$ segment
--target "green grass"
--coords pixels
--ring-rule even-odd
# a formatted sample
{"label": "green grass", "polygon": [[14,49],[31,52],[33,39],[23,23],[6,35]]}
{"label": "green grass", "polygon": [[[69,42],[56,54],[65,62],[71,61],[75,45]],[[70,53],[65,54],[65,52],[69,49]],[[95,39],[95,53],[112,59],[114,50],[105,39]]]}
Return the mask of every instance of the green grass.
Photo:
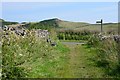
{"label": "green grass", "polygon": [[82,40],[60,40],[60,42],[82,42],[83,43],[88,41]]}
{"label": "green grass", "polygon": [[95,37],[91,37],[91,38],[86,45],[88,46],[86,47],[91,49],[92,48],[96,50],[96,55],[93,59],[96,64],[97,67],[99,67],[103,68],[104,72],[107,76],[108,77],[115,77],[113,78],[119,77],[120,73],[119,72],[118,66],[119,68],[119,62],[118,57],[119,59],[118,53],[119,55],[118,50],[118,45],[114,40],[108,39],[101,41],[100,42],[99,38]]}
{"label": "green grass", "polygon": [[[86,24],[82,25],[80,24],[76,24],[80,27],[76,27],[75,25],[72,27],[70,27],[68,26],[59,28],[57,29],[62,31],[63,30],[70,30],[81,31],[86,30],[94,32],[95,31],[100,32],[101,30],[101,25],[99,24]],[[107,24],[103,24],[103,32],[108,32],[112,31],[113,33],[117,34],[118,28],[118,24],[116,23],[110,23],[112,24],[109,23]],[[67,24],[67,23],[66,22],[66,24]],[[68,22],[68,24],[69,24],[69,23]],[[74,22],[74,24],[75,24],[75,23]],[[72,26],[72,25],[71,24],[71,26]]]}
{"label": "green grass", "polygon": [[[14,78],[19,76],[20,77],[24,77],[39,78],[37,77],[41,78],[44,77],[42,78],[62,77],[64,75],[64,71],[65,71],[63,67],[67,64],[67,55],[69,51],[70,50],[59,42],[60,41],[54,40],[57,44],[56,46],[52,46],[44,40],[34,36],[34,34],[23,37],[15,35],[14,33],[8,32],[10,35],[7,36],[2,38],[3,43],[2,52],[3,63],[1,64],[4,66],[8,66],[3,68],[3,74],[4,72],[6,76],[7,75],[8,78]],[[17,72],[20,70],[21,73]],[[23,73],[27,73],[26,75]],[[53,36],[52,39],[54,39]],[[15,70],[17,71],[14,71]]]}
{"label": "green grass", "polygon": [[[101,25],[94,24],[90,24],[90,25],[80,28],[73,28],[76,30],[85,30],[86,29],[92,31],[100,31],[101,29]],[[103,30],[104,32],[111,31],[112,30],[117,32],[118,28],[118,24],[116,23],[108,24],[110,23],[106,24],[103,24]]]}
{"label": "green grass", "polygon": [[101,78],[105,77],[105,75],[103,69],[96,66],[96,63],[92,60],[95,58],[96,54],[96,50],[93,48],[94,49],[90,48],[92,49],[86,47],[84,44],[84,46],[82,45],[70,45],[66,44],[68,45],[66,46],[70,48],[69,59],[69,64],[67,64],[67,68],[69,72],[66,73],[68,74],[67,77],[70,78],[79,78],[77,77],[82,78]]}
{"label": "green grass", "polygon": [[76,28],[80,28],[84,26],[89,25],[89,23],[81,22],[75,22],[65,21],[61,21],[58,23],[60,28],[71,28],[72,29]]}
{"label": "green grass", "polygon": [[27,65],[31,65],[31,69],[32,68],[30,72],[29,77],[37,78],[41,77],[46,78],[51,78],[55,77],[53,78],[57,77],[55,78],[59,77],[63,77],[66,73],[65,74],[66,69],[65,71],[64,66],[65,65],[68,63],[66,62],[68,58],[67,57],[67,56],[69,49],[64,46],[60,43],[58,43],[58,45],[51,50],[51,53],[48,52],[47,54],[48,55],[43,58],[38,58],[35,62],[31,62],[31,63]]}
{"label": "green grass", "polygon": [[[93,46],[91,46],[87,44],[83,45],[68,44],[64,44],[70,49],[69,58],[69,62],[68,60],[69,64],[67,66],[68,72],[69,70],[67,77],[70,78],[79,78],[77,77],[84,78],[118,78],[119,76],[118,62],[116,58],[117,56],[115,58],[116,52],[116,44],[114,42],[107,40],[107,42],[103,41],[102,41],[103,43],[103,44],[99,44],[100,42],[98,44],[95,44],[97,42],[95,40],[95,43],[93,39],[93,41],[95,45]],[[109,67],[104,66],[104,64],[106,65],[106,59],[109,63],[109,65],[107,65]],[[100,60],[105,60],[104,62],[98,61]],[[105,50],[101,52],[100,51],[100,50]],[[94,39],[97,40],[95,37]],[[107,45],[102,45],[105,44]]]}
{"label": "green grass", "polygon": [[60,42],[58,42],[57,46],[54,48],[59,51],[61,52],[59,53],[65,53],[69,51],[69,48],[68,48]]}
{"label": "green grass", "polygon": [[[110,77],[103,71],[107,68],[98,67],[96,61],[98,52],[96,48],[94,47],[89,47],[85,45],[66,44],[64,45],[60,43],[60,41],[73,42],[83,42],[83,40],[61,40],[59,41],[56,36],[57,36],[53,29],[49,31],[51,31],[51,35],[50,37],[52,40],[53,41],[57,43],[57,45],[55,46],[49,46],[51,45],[42,39],[40,39],[32,35],[29,35],[25,37],[17,36],[14,34],[10,32],[10,34],[7,38],[3,37],[2,42],[3,40],[2,54],[3,52],[2,58],[3,56],[3,61],[2,65],[5,66],[10,67],[8,68],[4,67],[3,70],[4,73],[8,73],[9,75],[7,76],[12,77],[17,77],[19,74],[19,77],[36,78],[79,78],[77,77],[84,78],[99,78]],[[109,49],[109,45],[104,48]],[[99,28],[94,26],[94,28],[98,29]],[[24,75],[24,71],[26,71],[25,74],[27,75]],[[91,27],[90,29],[92,29]],[[18,72],[19,71],[21,72]],[[12,74],[13,73],[15,74]]]}

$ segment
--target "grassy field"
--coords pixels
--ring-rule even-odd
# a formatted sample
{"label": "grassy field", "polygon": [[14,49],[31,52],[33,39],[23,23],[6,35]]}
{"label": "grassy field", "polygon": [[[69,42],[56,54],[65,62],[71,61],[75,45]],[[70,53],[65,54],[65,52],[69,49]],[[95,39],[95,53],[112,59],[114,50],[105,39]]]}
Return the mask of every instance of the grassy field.
{"label": "grassy field", "polygon": [[23,66],[30,67],[30,72],[28,76],[28,77],[37,78],[41,78],[39,77],[44,78],[49,78],[47,77],[51,78],[64,77],[67,71],[66,70],[64,66],[68,63],[66,61],[68,60],[67,56],[69,49],[64,47],[64,46],[59,43],[58,46],[54,47],[52,50],[52,47],[50,53],[48,52],[44,58],[38,58],[34,61],[27,63],[23,64]]}
{"label": "grassy field", "polygon": [[68,54],[69,58],[69,61],[68,59],[69,64],[66,66],[68,66],[67,70],[68,68],[69,72],[66,72],[69,74],[65,77],[72,78],[101,78],[105,77],[105,75],[103,69],[101,68],[96,67],[95,63],[93,62],[95,61],[90,60],[96,56],[96,53],[94,49],[90,49],[85,47],[87,46],[79,45],[75,45],[67,44],[67,48],[68,46],[70,50],[69,56]]}
{"label": "grassy field", "polygon": [[[118,78],[120,77],[118,60],[119,56],[116,54],[118,54],[117,51],[117,47],[114,45],[117,45],[108,41],[108,43],[104,42],[108,45],[105,45],[101,44],[103,45],[102,47],[99,43],[97,44],[96,42],[95,46],[96,45],[95,47],[91,47],[87,44],[83,45],[69,44],[63,44],[65,45],[70,49],[68,62],[69,62],[68,67],[67,69],[69,70],[68,75],[65,77],[72,78],[80,78],[78,77],[83,78]],[[103,50],[105,51],[102,51]]]}
{"label": "grassy field", "polygon": [[[32,30],[27,30],[31,33],[26,36],[21,36],[17,35],[11,31],[4,31],[0,33],[0,36],[2,36],[1,41],[3,45],[1,47],[0,52],[2,52],[2,59],[1,63],[3,67],[2,68],[2,75],[3,79],[18,78],[22,77],[27,78],[115,78],[120,76],[120,73],[118,57],[117,53],[118,53],[117,43],[114,41],[110,39],[105,40],[101,41],[96,37],[92,35],[96,35],[100,33],[100,25],[96,24],[81,23],[77,23],[65,21],[61,21],[56,19],[51,20],[47,20],[48,24],[47,25],[47,30],[49,27],[50,36],[49,36],[53,42],[56,42],[57,46],[53,46],[44,39],[39,38],[35,36],[36,35],[30,31]],[[109,23],[110,24],[105,24],[104,23],[103,28],[105,32],[112,32],[108,35],[116,34],[117,32],[117,23],[113,24]],[[31,29],[34,28],[38,29],[45,26],[46,21],[42,21],[44,22],[35,23],[31,23],[32,27]],[[77,44],[72,43],[72,42],[76,42],[85,43],[85,45]],[[61,42],[68,42],[68,44],[63,43]],[[55,28],[56,24],[58,28]],[[57,31],[61,31],[61,34]],[[54,27],[54,28],[50,28],[50,27]],[[68,32],[66,31],[64,30],[68,30]]]}
{"label": "grassy field", "polygon": [[[92,31],[100,32],[101,30],[101,25],[99,24],[89,24],[87,25],[83,25],[82,27],[82,25],[79,27],[71,26],[73,27],[62,27],[58,29],[58,31],[61,30],[61,31],[64,30],[68,30],[81,31],[85,30]],[[104,33],[108,32],[112,32],[114,35],[114,33],[117,34],[118,32],[118,24],[116,23],[105,23],[107,24],[103,24],[103,32],[106,32]]]}
{"label": "grassy field", "polygon": [[[114,35],[114,33],[117,34],[118,30],[118,24],[116,23],[112,24],[104,24],[103,27],[103,32],[106,32],[104,33],[108,32],[112,32]],[[94,24],[96,25],[91,25],[84,28],[82,29],[87,29],[93,31],[99,31],[100,33],[101,28],[100,30],[101,26],[101,25]],[[77,28],[76,30],[78,30]]]}
{"label": "grassy field", "polygon": [[[117,67],[116,61],[117,63],[116,59],[113,59],[112,56],[116,56],[116,54],[114,55],[115,49],[109,44],[106,46],[100,46],[96,44],[96,43],[94,44],[98,46],[96,48],[87,46],[89,45],[85,45],[67,44],[62,44],[61,41],[60,41],[56,39],[57,45],[53,47],[48,43],[46,41],[36,38],[33,36],[20,37],[16,36],[13,34],[9,35],[10,41],[11,42],[7,41],[7,38],[4,39],[2,50],[2,62],[3,60],[2,66],[3,64],[2,72],[4,73],[3,78],[7,79],[12,78],[24,77],[29,78],[111,78],[109,77],[113,78],[113,72],[112,75],[108,75],[108,73],[106,73],[106,70],[110,70],[115,69],[116,65]],[[107,65],[112,68],[109,69],[108,67],[99,67],[97,62],[100,58],[102,60],[106,59],[112,65]],[[102,56],[102,53],[98,51],[99,47],[101,50],[105,48],[106,50],[104,53],[104,54],[108,54],[109,50],[109,48],[111,48],[113,52],[110,52],[112,54],[106,56],[104,55]],[[93,44],[91,42],[91,44],[89,43],[90,46]],[[118,75],[119,77],[119,73],[117,72]],[[66,42],[70,42],[69,40]],[[107,57],[111,57],[110,59]],[[100,63],[103,64],[104,66],[104,63]],[[92,40],[93,42],[95,41],[93,40]],[[98,57],[98,56],[100,56],[102,57]],[[56,38],[51,38],[54,39]],[[112,59],[112,63],[111,61]]]}
{"label": "grassy field", "polygon": [[[33,78],[58,77],[63,77],[66,70],[65,68],[64,70],[64,65],[68,64],[67,63],[67,55],[70,49],[60,43],[59,41],[55,40],[55,36],[50,38],[57,42],[57,44],[56,46],[52,46],[43,39],[38,38],[33,35],[23,36],[25,37],[15,35],[14,33],[9,32],[7,33],[11,35],[9,35],[2,38],[3,43],[2,48],[2,66],[3,79],[8,79],[12,78],[25,77],[29,78],[29,77]],[[51,35],[54,35],[54,32],[50,32],[53,34]]]}
{"label": "grassy field", "polygon": [[[84,22],[76,22],[66,21],[55,18],[54,19],[50,19],[41,21],[40,22],[32,23],[32,22],[28,24],[30,26],[28,28],[32,29],[33,28],[39,29],[40,28],[44,28],[42,29],[46,28],[47,29],[52,28],[56,28],[56,30],[75,30],[79,31],[83,30],[98,31],[100,32],[100,24],[92,24]],[[116,23],[103,23],[103,31],[106,32],[110,31],[117,32],[118,28],[118,24]]]}
{"label": "grassy field", "polygon": [[74,29],[75,28],[79,28],[89,25],[89,23],[81,22],[76,22],[64,21],[60,21],[58,22],[59,26],[59,27],[64,28],[69,28]]}

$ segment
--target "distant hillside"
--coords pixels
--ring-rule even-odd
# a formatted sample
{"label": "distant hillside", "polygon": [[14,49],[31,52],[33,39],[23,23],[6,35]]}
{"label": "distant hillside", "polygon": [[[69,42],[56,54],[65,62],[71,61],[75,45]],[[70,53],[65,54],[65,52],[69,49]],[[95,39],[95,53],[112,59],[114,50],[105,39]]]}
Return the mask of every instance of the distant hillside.
{"label": "distant hillside", "polygon": [[39,28],[45,29],[52,28],[71,28],[82,27],[90,24],[82,22],[72,22],[61,20],[57,18],[53,18],[55,19],[50,19],[41,21],[36,23],[29,23],[30,28],[29,26],[30,30],[32,28],[38,29]]}
{"label": "distant hillside", "polygon": [[18,22],[16,22],[6,21],[2,19],[0,19],[0,23],[2,23],[2,25],[7,25],[18,24]]}
{"label": "distant hillside", "polygon": [[59,23],[59,27],[64,28],[79,28],[84,27],[89,25],[89,23],[81,22],[76,22],[64,21],[60,21]]}
{"label": "distant hillside", "polygon": [[[57,18],[53,18],[53,19],[44,20],[39,22],[32,22],[28,23],[24,22],[22,23],[26,24],[25,27],[29,29],[48,29],[52,28],[63,29],[81,30],[85,29],[90,30],[95,30],[100,31],[100,24],[91,24],[84,22],[73,22],[62,20]],[[106,31],[110,30],[117,31],[118,27],[118,23],[104,23],[103,26],[103,30]],[[0,22],[2,22],[4,26],[5,25],[17,24],[19,23],[15,22],[6,21],[2,19],[0,19]]]}

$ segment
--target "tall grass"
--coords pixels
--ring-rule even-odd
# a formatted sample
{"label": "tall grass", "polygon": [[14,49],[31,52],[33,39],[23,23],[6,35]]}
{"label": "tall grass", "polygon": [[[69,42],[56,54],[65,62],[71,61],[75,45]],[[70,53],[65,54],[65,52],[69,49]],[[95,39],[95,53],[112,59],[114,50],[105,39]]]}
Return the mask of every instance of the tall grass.
{"label": "tall grass", "polygon": [[113,77],[120,77],[120,71],[119,66],[120,68],[119,59],[119,55],[118,57],[119,52],[118,43],[117,43],[112,39],[100,40],[98,37],[92,36],[89,40],[87,44],[89,48],[90,47],[94,47],[95,48],[97,53],[95,54],[98,56],[95,57],[95,61],[98,67],[103,67],[103,69],[104,69],[106,74],[110,77],[110,76]]}
{"label": "tall grass", "polygon": [[50,77],[61,77],[61,75],[59,74],[64,74],[63,71],[61,71],[62,67],[66,64],[65,62],[67,58],[67,53],[64,53],[64,51],[66,52],[70,50],[68,49],[64,46],[58,41],[57,40],[57,45],[53,47],[43,39],[39,38],[35,36],[34,32],[25,36],[22,37],[22,36],[17,35],[10,31],[7,31],[2,34],[4,34],[8,33],[10,35],[3,35],[2,42],[3,43],[2,48],[2,75],[3,79],[18,78],[24,77],[25,78],[29,77],[33,78]]}

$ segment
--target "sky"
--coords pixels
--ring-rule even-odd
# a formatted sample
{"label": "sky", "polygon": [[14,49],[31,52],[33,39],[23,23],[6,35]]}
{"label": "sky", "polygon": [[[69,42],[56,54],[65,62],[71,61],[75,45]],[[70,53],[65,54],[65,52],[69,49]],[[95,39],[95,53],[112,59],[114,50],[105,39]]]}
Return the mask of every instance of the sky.
{"label": "sky", "polygon": [[2,2],[2,15],[0,17],[1,18],[8,21],[26,22],[32,22],[41,21],[47,19],[58,18],[62,20],[77,22],[82,22],[95,23],[97,19],[98,20],[103,19],[103,20],[105,23],[112,22],[118,22],[118,2]]}
{"label": "sky", "polygon": [[119,2],[119,0],[1,0],[1,2]]}

